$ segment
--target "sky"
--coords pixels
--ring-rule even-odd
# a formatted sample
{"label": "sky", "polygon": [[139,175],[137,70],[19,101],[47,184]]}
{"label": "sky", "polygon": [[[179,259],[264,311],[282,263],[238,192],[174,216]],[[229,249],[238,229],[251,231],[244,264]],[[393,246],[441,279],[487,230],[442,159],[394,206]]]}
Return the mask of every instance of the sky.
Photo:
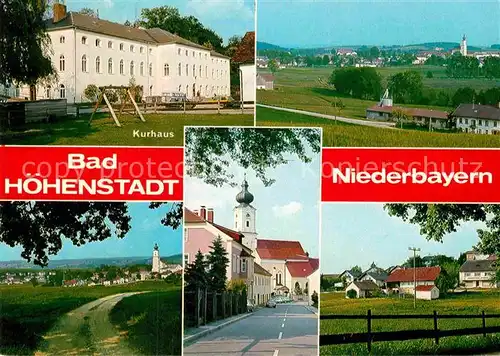
{"label": "sky", "polygon": [[[149,209],[149,203],[129,203],[129,213],[132,218],[131,223],[131,229],[123,239],[118,239],[115,235],[103,241],[91,242],[79,247],[74,246],[69,239],[63,239],[63,246],[57,256],[49,256],[49,260],[68,259],[96,258],[119,257],[144,257],[152,255],[154,244],[158,244],[161,257],[165,257],[178,254],[182,254],[182,235],[183,231],[182,226],[175,230],[164,226],[160,223],[161,219],[170,208],[170,204],[166,205],[154,210]],[[21,260],[21,247],[10,247],[3,243],[0,243],[0,260],[4,261],[15,260]]]}
{"label": "sky", "polygon": [[231,36],[236,35],[242,36],[248,31],[253,31],[255,27],[254,4],[254,0],[149,0],[145,1],[135,0],[65,0],[69,11],[77,11],[82,8],[87,7],[98,10],[100,18],[115,22],[123,23],[127,20],[132,21],[139,17],[142,8],[150,8],[162,6],[172,6],[178,8],[182,16],[191,15],[196,17],[204,26],[212,29],[223,38],[225,43]]}
{"label": "sky", "polygon": [[[319,224],[320,154],[309,153],[313,160],[310,164],[305,164],[297,160],[267,171],[267,177],[276,179],[275,183],[269,187],[264,187],[263,183],[256,177],[253,171],[247,170],[248,191],[254,195],[253,206],[257,209],[256,220],[258,239],[295,240],[300,241],[305,251],[309,253],[311,257],[319,257]],[[239,185],[235,188],[227,187],[217,188],[206,184],[197,178],[185,177],[184,199],[186,207],[192,210],[198,209],[202,204],[209,208],[214,208],[214,222],[229,228],[234,228],[233,209],[237,204],[235,197],[240,191],[245,172],[243,168],[231,165],[228,170],[234,174]]]}
{"label": "sky", "polygon": [[488,45],[500,43],[500,1],[496,0],[459,0],[423,1],[389,0],[259,0],[257,11],[257,40],[285,47],[297,47],[306,48],[328,46],[357,45],[399,45],[429,42],[459,42],[466,33],[469,45]]}
{"label": "sky", "polygon": [[390,217],[381,204],[353,203],[349,204],[339,203],[335,204],[325,203],[322,208],[321,267],[321,273],[339,273],[356,265],[365,270],[374,262],[378,267],[387,268],[394,265],[401,264],[414,254],[407,248],[416,247],[421,249],[420,256],[442,254],[457,258],[462,253],[472,249],[479,241],[476,230],[485,226],[481,223],[466,223],[461,225],[456,232],[443,237],[443,243],[437,242],[430,242],[420,235],[418,226],[403,222],[400,218]]}

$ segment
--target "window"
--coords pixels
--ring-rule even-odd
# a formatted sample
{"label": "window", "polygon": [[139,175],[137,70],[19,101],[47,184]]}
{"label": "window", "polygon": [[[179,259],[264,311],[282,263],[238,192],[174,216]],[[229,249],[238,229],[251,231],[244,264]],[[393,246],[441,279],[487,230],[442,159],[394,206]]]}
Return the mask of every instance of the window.
{"label": "window", "polygon": [[238,227],[238,223],[236,221],[235,223],[235,229],[239,228]]}
{"label": "window", "polygon": [[48,86],[46,88],[46,98],[50,99],[51,97],[51,88],[52,87]]}
{"label": "window", "polygon": [[242,258],[241,261],[241,272],[246,272],[247,264],[247,260],[244,258]]}
{"label": "window", "polygon": [[60,64],[59,68],[61,72],[65,71],[65,59],[64,55],[61,55],[60,57],[60,61],[59,65]]}
{"label": "window", "polygon": [[186,95],[187,96],[189,92],[189,85],[186,85],[186,93],[185,91]]}
{"label": "window", "polygon": [[113,74],[113,62],[112,58],[109,58],[108,61],[108,74]]}
{"label": "window", "polygon": [[149,49],[149,54],[152,54],[152,48]]}
{"label": "window", "polygon": [[185,50],[185,55],[188,56],[188,50]]}
{"label": "window", "polygon": [[250,224],[250,223],[247,219],[246,224],[247,229],[248,228]]}
{"label": "window", "polygon": [[140,64],[140,75],[143,76],[144,76],[144,64],[142,61]]}
{"label": "window", "polygon": [[124,72],[124,63],[123,59],[121,60],[120,61],[120,65],[119,63],[120,69],[120,74],[122,74],[123,76]]}
{"label": "window", "polygon": [[153,74],[153,66],[151,62],[149,65],[149,76],[152,76]]}
{"label": "window", "polygon": [[95,42],[96,47],[101,47],[101,40],[100,39],[96,39]]}
{"label": "window", "polygon": [[81,68],[82,72],[87,72],[87,59],[86,55],[83,55],[82,57]]}
{"label": "window", "polygon": [[135,52],[135,48],[134,45],[130,45],[130,52],[134,53]]}
{"label": "window", "polygon": [[184,254],[184,267],[186,267],[189,263],[189,254]]}
{"label": "window", "polygon": [[169,76],[169,66],[168,64],[164,64],[164,76]]}
{"label": "window", "polygon": [[131,61],[130,66],[130,75],[133,76],[134,76],[134,61]]}
{"label": "window", "polygon": [[87,44],[87,37],[85,36],[84,35],[81,39],[81,43],[85,45]]}
{"label": "window", "polygon": [[205,66],[205,73],[207,79],[208,77],[208,66]]}
{"label": "window", "polygon": [[120,51],[124,51],[124,44],[122,43],[120,43],[119,47]]}
{"label": "window", "polygon": [[179,85],[178,90],[180,93],[181,91],[181,85]]}
{"label": "window", "polygon": [[189,66],[190,65],[186,64],[185,69],[186,76],[190,75],[188,74],[189,70]]}
{"label": "window", "polygon": [[178,66],[178,75],[181,76],[181,63],[179,63]]}
{"label": "window", "polygon": [[140,53],[143,54],[144,52],[144,47],[141,46],[140,49]]}
{"label": "window", "polygon": [[233,272],[236,272],[236,255],[233,254],[232,257],[233,257],[232,260],[232,268]]}
{"label": "window", "polygon": [[59,94],[61,99],[62,99],[66,98],[66,89],[64,85],[62,83],[59,88]]}
{"label": "window", "polygon": [[149,96],[152,96],[153,94],[153,86],[152,84],[149,88]]}
{"label": "window", "polygon": [[108,41],[108,49],[112,49],[113,47],[113,42],[112,41]]}
{"label": "window", "polygon": [[200,64],[199,69],[199,76],[201,79],[202,75],[202,67]]}
{"label": "window", "polygon": [[202,53],[200,51],[199,53],[199,59],[203,58],[202,57]]}
{"label": "window", "polygon": [[60,43],[63,44],[65,43],[65,37],[64,36],[60,36]]}
{"label": "window", "polygon": [[193,67],[192,72],[194,78],[196,75],[196,67],[194,64]]}
{"label": "window", "polygon": [[185,228],[184,231],[184,241],[187,242],[188,238],[188,229]]}
{"label": "window", "polygon": [[99,55],[96,59],[96,73],[101,73],[101,64]]}
{"label": "window", "polygon": [[181,55],[181,50],[182,49],[178,48],[178,55]]}
{"label": "window", "polygon": [[208,58],[208,55],[206,53],[205,55],[205,60],[209,59]]}
{"label": "window", "polygon": [[192,51],[192,57],[195,57],[195,51]]}

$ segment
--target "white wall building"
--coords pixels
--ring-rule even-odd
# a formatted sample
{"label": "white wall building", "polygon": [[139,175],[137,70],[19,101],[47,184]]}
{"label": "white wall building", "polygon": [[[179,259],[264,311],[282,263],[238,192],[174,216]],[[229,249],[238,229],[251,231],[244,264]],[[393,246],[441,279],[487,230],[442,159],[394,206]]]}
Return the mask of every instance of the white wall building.
{"label": "white wall building", "polygon": [[[57,2],[54,6],[54,15],[48,24],[48,32],[52,45],[51,59],[58,76],[55,84],[37,87],[37,99],[56,98],[66,98],[69,103],[86,101],[83,92],[90,83],[99,86],[127,86],[133,77],[137,84],[143,87],[144,96],[160,95],[166,92],[185,92],[188,98],[203,97],[230,96],[230,59],[204,47],[158,28],[148,29],[135,28],[73,12],[66,12],[66,6]],[[29,87],[22,87],[21,97],[29,97]]]}

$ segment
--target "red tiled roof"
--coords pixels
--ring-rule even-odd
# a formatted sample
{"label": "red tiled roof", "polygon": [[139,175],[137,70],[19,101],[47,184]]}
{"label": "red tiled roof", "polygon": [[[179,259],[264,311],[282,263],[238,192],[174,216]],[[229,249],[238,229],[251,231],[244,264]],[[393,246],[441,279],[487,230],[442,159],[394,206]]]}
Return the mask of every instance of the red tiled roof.
{"label": "red tiled roof", "polygon": [[384,106],[380,106],[376,105],[366,109],[369,111],[388,113],[392,113],[393,110],[398,109],[406,112],[411,115],[415,117],[426,117],[444,119],[448,119],[448,113],[443,111],[427,109],[419,108],[406,108],[402,107]]}
{"label": "red tiled roof", "polygon": [[430,291],[436,286],[434,285],[420,285],[416,286],[416,291]]}
{"label": "red tiled roof", "polygon": [[491,255],[486,259],[496,261],[498,258],[496,255],[493,254]]}
{"label": "red tiled roof", "polygon": [[312,258],[308,260],[310,261],[298,262],[287,262],[287,267],[292,277],[307,277],[313,273],[314,271],[318,269],[319,265],[319,259],[312,259]]}
{"label": "red tiled roof", "polygon": [[229,236],[234,240],[240,243],[242,243],[242,237],[244,237],[244,235],[240,233],[225,227],[214,223],[209,223],[211,224],[219,230],[225,234]]}
{"label": "red tiled roof", "polygon": [[[394,282],[409,282],[414,281],[414,268],[402,268],[394,271],[390,274],[386,281],[387,283]],[[441,269],[438,265],[434,267],[420,267],[416,268],[416,281],[435,281],[438,276],[439,276]]]}
{"label": "red tiled roof", "polygon": [[272,259],[283,260],[287,259],[302,260],[308,260],[308,257],[302,247],[299,241],[295,241],[273,240],[269,240],[257,239],[257,251],[261,259]]}
{"label": "red tiled roof", "polygon": [[186,208],[184,208],[184,222],[191,223],[200,223],[205,222],[205,220],[190,210]]}

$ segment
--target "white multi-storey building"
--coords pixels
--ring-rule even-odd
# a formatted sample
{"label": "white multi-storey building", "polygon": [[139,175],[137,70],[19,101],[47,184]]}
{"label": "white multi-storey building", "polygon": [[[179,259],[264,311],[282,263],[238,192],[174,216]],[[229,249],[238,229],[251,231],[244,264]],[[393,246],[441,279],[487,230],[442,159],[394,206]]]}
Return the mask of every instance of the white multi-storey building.
{"label": "white multi-storey building", "polygon": [[[158,28],[146,29],[131,27],[74,12],[67,12],[64,4],[54,3],[53,18],[49,20],[47,28],[52,44],[51,59],[57,74],[56,84],[37,87],[37,99],[56,98],[66,98],[69,103],[85,101],[84,90],[90,84],[101,86],[127,86],[133,77],[137,85],[142,86],[144,96],[155,96],[173,92],[185,93],[189,99],[199,97],[230,96],[230,58],[204,47]],[[20,94],[25,97],[29,97],[29,88],[25,86]]]}

